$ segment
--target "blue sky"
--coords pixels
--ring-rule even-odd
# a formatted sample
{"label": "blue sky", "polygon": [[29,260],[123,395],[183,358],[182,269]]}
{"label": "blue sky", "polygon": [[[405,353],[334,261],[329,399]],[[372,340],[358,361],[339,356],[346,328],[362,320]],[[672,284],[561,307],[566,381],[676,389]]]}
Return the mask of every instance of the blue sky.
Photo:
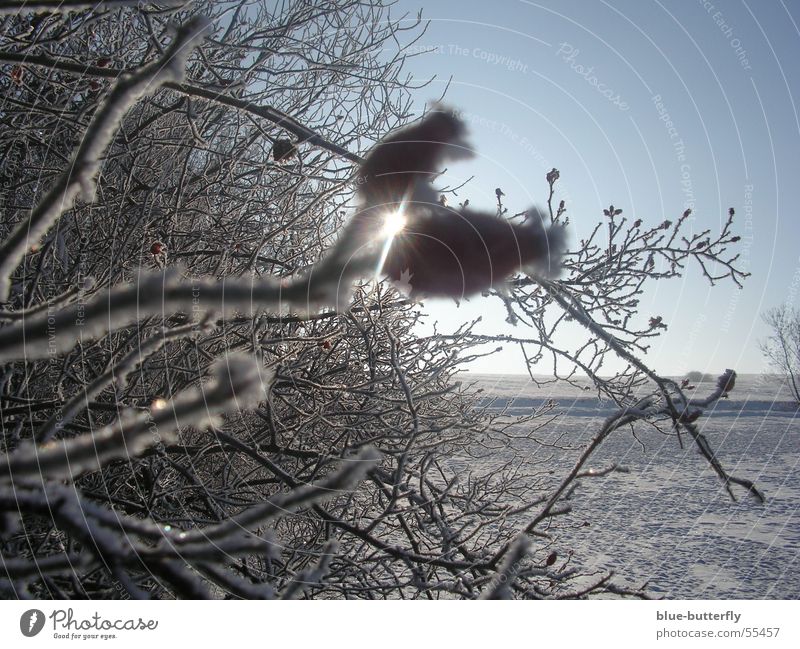
{"label": "blue sky", "polygon": [[[759,313],[783,302],[797,307],[800,290],[800,221],[796,212],[800,199],[800,70],[800,2],[754,1],[563,0],[474,2],[399,0],[393,12],[394,17],[421,9],[431,25],[414,49],[434,51],[409,59],[407,70],[418,79],[437,77],[429,86],[416,92],[418,109],[447,89],[446,102],[464,112],[478,156],[450,168],[447,182],[476,177],[459,195],[476,207],[493,207],[495,187],[502,187],[512,211],[546,201],[545,173],[553,166],[561,171],[560,189],[573,223],[573,246],[611,202],[627,216],[654,223],[677,218],[689,204],[693,207],[693,229],[719,228],[730,206],[737,210],[736,230],[742,237],[743,264],[752,274],[741,291],[729,282],[711,288],[694,267],[681,280],[655,282],[642,301],[644,316],[661,315],[669,327],[645,358],[652,368],[669,375],[696,369],[715,373],[729,366],[745,373],[767,370],[757,342],[767,334]],[[476,297],[456,310],[452,303],[427,301],[424,310],[445,329],[482,314],[481,332],[526,333],[506,326],[500,302]],[[475,364],[476,372],[525,372],[518,351],[510,350]],[[674,123],[672,132],[665,125],[664,113]]]}

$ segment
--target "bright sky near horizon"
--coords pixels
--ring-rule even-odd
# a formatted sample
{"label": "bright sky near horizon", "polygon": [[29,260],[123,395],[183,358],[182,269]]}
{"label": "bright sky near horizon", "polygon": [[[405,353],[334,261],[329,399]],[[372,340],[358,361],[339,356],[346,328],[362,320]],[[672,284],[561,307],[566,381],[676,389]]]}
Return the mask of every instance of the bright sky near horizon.
{"label": "bright sky near horizon", "polygon": [[[711,288],[697,267],[690,267],[682,279],[654,283],[642,300],[642,318],[661,315],[669,328],[652,346],[645,360],[660,374],[679,374],[692,370],[716,373],[729,366],[745,373],[767,370],[757,342],[767,334],[759,313],[782,302],[797,307],[800,300],[800,221],[795,213],[800,202],[800,68],[800,2],[721,0],[668,1],[650,0],[501,0],[490,2],[399,0],[392,16],[422,11],[431,24],[412,51],[432,50],[408,60],[407,69],[418,81],[435,75],[433,83],[415,93],[418,111],[447,88],[446,103],[459,109],[469,126],[477,157],[449,168],[448,184],[476,176],[459,194],[458,201],[468,198],[472,207],[494,208],[494,188],[502,187],[511,212],[546,202],[545,173],[554,166],[562,172],[558,188],[571,216],[573,247],[602,216],[602,209],[612,203],[629,217],[651,223],[677,219],[686,207],[693,207],[693,230],[720,229],[730,206],[736,208],[735,232],[741,236],[742,267],[752,273],[741,291],[730,280]],[[452,302],[426,301],[424,310],[445,330],[481,315],[481,333],[525,333],[505,323],[505,311],[496,299],[474,298],[456,309]],[[511,348],[474,364],[474,371],[497,373],[525,372],[519,349]]]}

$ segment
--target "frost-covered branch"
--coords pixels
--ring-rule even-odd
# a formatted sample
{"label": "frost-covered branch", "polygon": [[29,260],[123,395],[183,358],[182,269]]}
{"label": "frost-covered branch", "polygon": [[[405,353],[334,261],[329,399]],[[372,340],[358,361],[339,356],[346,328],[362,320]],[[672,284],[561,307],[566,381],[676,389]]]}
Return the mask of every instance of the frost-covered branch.
{"label": "frost-covered branch", "polygon": [[99,394],[110,384],[114,381],[119,382],[123,387],[126,374],[132,371],[136,365],[143,362],[147,357],[161,349],[169,340],[207,330],[207,325],[192,324],[182,327],[176,327],[172,329],[166,329],[144,341],[135,349],[106,372],[96,378],[52,416],[35,435],[36,441],[41,444],[49,440],[81,411],[88,406],[90,400]]}
{"label": "frost-covered branch", "polygon": [[[355,163],[364,162],[362,157],[325,138],[294,117],[272,106],[253,102],[235,96],[225,89],[210,89],[189,82],[165,81],[163,86],[188,97],[197,98],[220,105],[230,107],[242,112],[268,121],[297,138],[299,142],[327,150],[345,159]],[[0,61],[35,66],[40,66],[50,70],[59,70],[86,77],[95,77],[99,79],[115,79],[132,71],[128,68],[122,69],[76,64],[69,61],[60,60],[43,54],[0,52]]]}
{"label": "frost-covered branch", "polygon": [[134,457],[153,444],[175,442],[178,429],[190,426],[202,428],[215,423],[214,415],[228,411],[234,403],[243,408],[252,407],[259,399],[263,391],[258,368],[251,358],[228,356],[213,368],[214,380],[210,385],[178,396],[170,400],[160,400],[152,405],[149,412],[128,415],[124,414],[120,420],[92,434],[56,442],[40,447],[32,443],[27,443],[5,457],[0,467],[0,482],[24,482],[43,475],[48,479],[72,478],[84,472],[99,469],[113,459]]}
{"label": "frost-covered branch", "polygon": [[[142,0],[5,0],[0,7],[0,14],[18,14],[26,12],[36,12],[67,13],[82,10],[96,10],[106,8],[137,7],[142,5]],[[157,4],[164,6],[179,6],[186,0],[158,0]]]}
{"label": "frost-covered branch", "polygon": [[22,322],[0,329],[0,360],[43,358],[54,352],[62,353],[70,349],[78,340],[95,338],[106,332],[154,315],[167,317],[179,311],[189,311],[199,318],[215,314],[229,314],[240,311],[260,312],[265,311],[279,312],[285,309],[311,313],[322,307],[333,307],[341,311],[349,302],[349,295],[354,281],[374,271],[377,256],[353,249],[352,241],[343,236],[325,258],[296,280],[257,279],[253,280],[235,279],[222,282],[214,280],[183,280],[178,271],[172,269],[162,273],[144,273],[136,284],[122,285],[99,292],[86,302],[78,302],[52,313],[44,312]]}
{"label": "frost-covered branch", "polygon": [[141,98],[153,92],[165,83],[183,81],[187,60],[209,26],[208,20],[196,16],[178,30],[173,42],[161,58],[129,74],[120,76],[115,85],[96,112],[67,168],[23,221],[19,223],[0,246],[0,300],[7,299],[11,283],[11,274],[20,262],[31,245],[36,244],[62,214],[71,208],[80,192],[86,202],[94,201],[94,185],[103,153],[113,139],[126,112]]}
{"label": "frost-covered branch", "polygon": [[180,540],[182,544],[217,539],[228,535],[235,531],[259,526],[271,519],[289,514],[301,507],[323,502],[350,490],[363,479],[367,472],[375,466],[380,456],[375,450],[367,448],[352,458],[346,458],[341,469],[337,472],[313,484],[296,487],[287,494],[274,497],[268,502],[248,509],[220,525],[186,533]]}

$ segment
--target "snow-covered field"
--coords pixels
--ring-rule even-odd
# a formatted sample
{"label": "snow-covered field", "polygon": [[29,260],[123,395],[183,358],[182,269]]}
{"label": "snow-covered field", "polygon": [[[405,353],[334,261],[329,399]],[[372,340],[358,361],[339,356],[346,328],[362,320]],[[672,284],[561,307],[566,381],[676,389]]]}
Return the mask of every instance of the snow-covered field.
{"label": "snow-covered field", "polygon": [[[614,570],[617,581],[638,587],[646,582],[651,593],[672,598],[800,598],[800,517],[797,510],[800,503],[800,412],[792,404],[789,392],[778,378],[740,374],[734,391],[698,421],[724,467],[736,476],[754,480],[768,500],[761,506],[741,489],[734,488],[739,501],[732,503],[719,480],[685,435],[682,450],[674,435],[666,436],[641,423],[636,426],[636,439],[630,431],[620,430],[611,435],[589,465],[599,470],[615,462],[630,471],[584,480],[572,500],[574,511],[560,530],[557,545],[565,552],[573,551],[581,563]],[[555,470],[556,480],[572,462],[581,446],[589,441],[612,406],[599,402],[593,392],[567,386],[537,388],[526,376],[466,375],[462,378],[477,381],[487,394],[499,397],[496,407],[511,401],[511,413],[523,415],[553,399],[558,405],[552,412],[563,413],[536,434],[549,447],[522,440],[486,453],[479,468],[488,469],[512,459]],[[701,396],[713,391],[713,382],[697,386],[696,395]]]}

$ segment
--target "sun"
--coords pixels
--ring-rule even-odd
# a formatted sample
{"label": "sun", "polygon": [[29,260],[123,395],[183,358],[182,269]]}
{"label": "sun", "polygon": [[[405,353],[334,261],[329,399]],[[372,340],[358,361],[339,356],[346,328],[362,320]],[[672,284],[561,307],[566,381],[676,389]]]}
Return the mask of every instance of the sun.
{"label": "sun", "polygon": [[376,270],[376,277],[379,275],[387,257],[393,241],[396,236],[403,230],[407,223],[404,213],[405,202],[403,202],[398,209],[386,213],[381,231],[381,237],[384,241],[380,258]]}
{"label": "sun", "polygon": [[406,224],[406,219],[401,205],[399,209],[387,213],[384,218],[384,222],[382,230],[382,235],[387,238],[391,239],[392,238],[402,231]]}

